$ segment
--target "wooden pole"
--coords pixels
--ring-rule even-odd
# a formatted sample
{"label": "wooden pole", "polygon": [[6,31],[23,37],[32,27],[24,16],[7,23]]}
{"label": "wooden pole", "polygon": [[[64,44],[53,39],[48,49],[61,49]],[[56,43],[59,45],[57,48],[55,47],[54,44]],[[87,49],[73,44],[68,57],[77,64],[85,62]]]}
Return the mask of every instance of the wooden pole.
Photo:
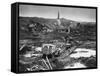
{"label": "wooden pole", "polygon": [[21,46],[19,50],[21,51],[25,46],[27,44],[25,44]]}
{"label": "wooden pole", "polygon": [[52,67],[47,56],[46,55],[46,59],[49,65],[51,70],[52,70]]}
{"label": "wooden pole", "polygon": [[44,59],[42,59],[48,69],[49,69],[49,67]]}

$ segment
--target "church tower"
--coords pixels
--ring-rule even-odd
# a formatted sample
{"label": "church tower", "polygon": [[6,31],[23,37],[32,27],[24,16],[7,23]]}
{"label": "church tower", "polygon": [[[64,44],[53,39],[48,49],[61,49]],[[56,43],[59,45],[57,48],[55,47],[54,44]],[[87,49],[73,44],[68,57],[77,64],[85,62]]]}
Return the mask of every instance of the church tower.
{"label": "church tower", "polygon": [[58,10],[58,19],[60,19],[60,15]]}
{"label": "church tower", "polygon": [[60,18],[60,14],[58,10],[58,14],[57,21],[59,27],[61,24]]}

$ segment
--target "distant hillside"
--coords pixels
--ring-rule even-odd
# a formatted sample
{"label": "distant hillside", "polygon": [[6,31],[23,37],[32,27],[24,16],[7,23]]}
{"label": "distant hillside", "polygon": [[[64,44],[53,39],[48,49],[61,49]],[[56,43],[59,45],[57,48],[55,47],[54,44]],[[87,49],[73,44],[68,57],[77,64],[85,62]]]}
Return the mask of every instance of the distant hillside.
{"label": "distant hillside", "polygon": [[[49,19],[45,18],[33,17],[19,17],[19,21],[20,31],[20,35],[21,39],[26,38],[38,38],[39,35],[36,34],[43,32],[45,27],[45,29],[55,30],[57,27],[59,29],[60,28],[57,24],[57,19]],[[83,37],[87,35],[88,36],[90,37],[91,35],[91,37],[96,35],[96,31],[95,33],[96,29],[96,23],[94,22],[78,22],[70,20],[63,18],[60,19],[61,23],[61,26],[65,27],[63,28],[68,28],[66,27],[71,26],[71,35],[76,36],[76,34],[79,35],[77,34],[85,35]],[[29,27],[30,25],[31,24],[36,24],[33,29],[33,30]],[[30,32],[32,31],[34,30],[34,34]]]}
{"label": "distant hillside", "polygon": [[[57,28],[56,26],[57,22],[57,19],[49,19],[45,18],[31,17],[21,17],[19,18],[20,24],[21,25],[26,25],[36,22],[37,23],[44,24],[50,28],[53,29]],[[61,26],[68,27],[70,24],[70,22],[74,22],[76,21],[69,20],[62,18],[60,19],[61,23]]]}

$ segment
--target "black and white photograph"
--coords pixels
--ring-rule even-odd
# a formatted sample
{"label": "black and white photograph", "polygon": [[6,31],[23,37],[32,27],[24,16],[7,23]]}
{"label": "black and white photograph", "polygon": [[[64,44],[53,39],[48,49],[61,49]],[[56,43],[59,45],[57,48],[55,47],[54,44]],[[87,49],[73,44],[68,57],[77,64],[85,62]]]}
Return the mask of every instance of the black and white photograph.
{"label": "black and white photograph", "polygon": [[18,27],[19,32],[19,36],[18,59],[18,68],[19,72],[29,72],[46,71],[61,70],[76,69],[80,69],[97,68],[97,29],[96,8],[90,7],[85,7],[63,6],[45,5],[23,4],[19,4],[19,17],[18,15],[19,23],[19,29]]}

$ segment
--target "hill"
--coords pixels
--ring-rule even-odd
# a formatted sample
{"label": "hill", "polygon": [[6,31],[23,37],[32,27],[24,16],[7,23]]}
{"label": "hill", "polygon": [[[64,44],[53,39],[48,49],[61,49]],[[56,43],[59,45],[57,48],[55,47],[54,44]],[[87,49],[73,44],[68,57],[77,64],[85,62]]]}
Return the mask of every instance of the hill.
{"label": "hill", "polygon": [[[49,19],[45,18],[33,17],[19,17],[19,21],[20,33],[20,39],[31,38],[29,39],[33,38],[32,39],[36,38],[36,39],[38,38],[45,37],[49,36],[48,37],[52,36],[53,37],[55,33],[56,28],[57,29],[61,29],[60,28],[58,25],[57,19]],[[79,37],[84,40],[84,39],[86,40],[92,38],[92,40],[95,40],[96,39],[95,34],[96,36],[96,23],[92,22],[78,22],[70,20],[63,18],[61,18],[60,21],[61,21],[61,25],[59,26],[61,26],[65,29],[66,28],[67,30],[68,26],[71,26],[71,31],[70,35],[76,39],[80,38]],[[62,36],[64,37],[68,34],[64,33],[63,35],[61,35],[61,33],[56,32],[56,36],[60,37],[60,35]],[[48,35],[46,34],[47,32],[45,34],[47,35],[44,35],[43,31],[44,32],[46,30],[47,31],[51,31],[51,33],[47,33],[50,35]],[[41,35],[43,36],[40,36]]]}

